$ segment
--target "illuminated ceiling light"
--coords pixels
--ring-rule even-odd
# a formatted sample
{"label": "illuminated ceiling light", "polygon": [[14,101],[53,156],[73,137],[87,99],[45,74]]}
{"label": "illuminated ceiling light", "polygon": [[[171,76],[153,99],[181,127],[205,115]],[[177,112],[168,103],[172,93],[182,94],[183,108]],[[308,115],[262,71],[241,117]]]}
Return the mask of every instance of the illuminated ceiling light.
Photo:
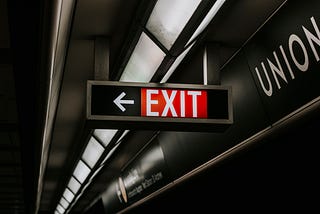
{"label": "illuminated ceiling light", "polygon": [[[179,64],[190,49],[190,44],[196,42],[198,37],[204,30],[225,2],[225,0],[208,1],[194,0],[157,0],[146,22],[145,26],[142,26],[142,33],[138,32],[140,37],[128,61],[125,61],[126,64],[119,81],[142,82],[159,81],[159,77],[164,79],[160,82],[165,82]],[[179,54],[181,57],[175,60]],[[184,51],[187,47],[187,52]],[[181,51],[184,54],[181,56]],[[145,47],[150,46],[149,49]]]}
{"label": "illuminated ceiling light", "polygon": [[99,139],[103,144],[106,147],[110,142],[114,136],[117,132],[119,130],[111,129],[95,129],[93,133],[93,135]]}
{"label": "illuminated ceiling light", "polygon": [[57,207],[58,208],[56,208],[59,213],[64,214],[65,210],[59,203]]}
{"label": "illuminated ceiling light", "polygon": [[88,165],[89,167],[93,168],[101,156],[104,150],[104,147],[93,137],[91,137],[83,153],[82,158]]}
{"label": "illuminated ceiling light", "polygon": [[67,185],[70,190],[75,194],[78,192],[81,186],[81,184],[73,177],[71,177],[71,179],[69,181],[68,185]]}
{"label": "illuminated ceiling light", "polygon": [[69,205],[69,202],[62,197],[60,200],[59,204],[65,209],[67,209]]}
{"label": "illuminated ceiling light", "polygon": [[203,20],[194,33],[190,39],[187,44],[188,44],[200,34],[207,26],[219,10],[223,4],[224,4],[225,0],[217,0],[212,7]]}
{"label": "illuminated ceiling light", "polygon": [[194,41],[194,43],[184,50],[184,52],[180,54],[171,66],[160,82],[160,83],[164,83],[167,82],[167,81],[178,66],[182,61],[187,54],[193,46],[195,43]]}
{"label": "illuminated ceiling light", "polygon": [[170,49],[176,40],[191,17],[197,8],[201,1],[202,0],[187,0],[189,1],[181,0],[158,0],[147,22],[146,27],[168,50]]}
{"label": "illuminated ceiling light", "polygon": [[67,188],[66,188],[63,194],[63,197],[70,203],[71,203],[75,195]]}
{"label": "illuminated ceiling light", "polygon": [[81,183],[83,183],[89,174],[90,172],[90,168],[86,165],[85,164],[82,160],[80,160],[77,165],[74,171],[73,176]]}
{"label": "illuminated ceiling light", "polygon": [[141,82],[149,82],[164,58],[166,54],[146,35],[143,31],[136,46],[120,78],[120,81]]}

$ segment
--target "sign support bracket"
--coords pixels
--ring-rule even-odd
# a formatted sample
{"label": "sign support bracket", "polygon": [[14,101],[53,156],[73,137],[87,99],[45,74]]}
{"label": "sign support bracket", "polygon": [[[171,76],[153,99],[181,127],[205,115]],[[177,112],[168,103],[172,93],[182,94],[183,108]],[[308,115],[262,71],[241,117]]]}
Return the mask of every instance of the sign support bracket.
{"label": "sign support bracket", "polygon": [[110,51],[109,38],[105,37],[97,37],[95,38],[94,49],[94,79],[97,80],[105,80],[105,81],[109,80],[109,59]]}

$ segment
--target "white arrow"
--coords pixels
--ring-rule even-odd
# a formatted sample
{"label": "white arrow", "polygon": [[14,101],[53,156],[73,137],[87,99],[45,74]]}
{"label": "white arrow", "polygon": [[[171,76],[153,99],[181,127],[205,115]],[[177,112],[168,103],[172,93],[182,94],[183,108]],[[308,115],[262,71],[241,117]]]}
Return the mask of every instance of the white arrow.
{"label": "white arrow", "polygon": [[124,92],[122,92],[113,102],[120,108],[123,113],[126,110],[122,104],[134,104],[134,100],[122,100],[122,98],[127,94]]}

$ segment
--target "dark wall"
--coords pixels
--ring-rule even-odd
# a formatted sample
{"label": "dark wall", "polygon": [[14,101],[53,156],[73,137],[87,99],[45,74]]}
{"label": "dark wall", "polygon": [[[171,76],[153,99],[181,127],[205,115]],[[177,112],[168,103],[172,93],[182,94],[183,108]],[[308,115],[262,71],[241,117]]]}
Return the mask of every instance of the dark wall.
{"label": "dark wall", "polygon": [[320,128],[320,115],[318,111],[318,115],[312,119],[281,131],[280,133],[270,136],[239,153],[208,169],[204,172],[180,184],[138,207],[132,209],[125,213],[237,213],[244,212],[261,213],[292,212],[311,213],[319,209],[317,200],[315,196],[319,187],[319,176],[317,172],[320,160],[317,150],[317,143],[319,140],[318,131]]}
{"label": "dark wall", "polygon": [[100,214],[104,213],[104,207],[102,201],[102,199],[99,199],[98,201],[94,203],[94,205],[89,208],[89,209],[84,212],[84,214]]}

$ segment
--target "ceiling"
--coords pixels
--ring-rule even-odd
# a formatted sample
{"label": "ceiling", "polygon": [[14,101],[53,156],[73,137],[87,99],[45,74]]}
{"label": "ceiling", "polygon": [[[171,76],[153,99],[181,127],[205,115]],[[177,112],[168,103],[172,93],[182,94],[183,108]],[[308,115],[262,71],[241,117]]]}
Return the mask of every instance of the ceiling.
{"label": "ceiling", "polygon": [[19,133],[19,124],[17,106],[17,100],[15,82],[15,75],[13,71],[12,48],[10,42],[10,37],[8,19],[7,2],[2,0],[0,3],[0,76],[0,208],[1,212],[8,213],[14,211],[17,213],[22,213],[25,209],[25,203],[23,193],[23,180],[22,176],[23,172],[21,158],[21,143]]}
{"label": "ceiling", "polygon": [[[87,80],[95,79],[95,41],[101,37],[109,43],[109,70],[111,74],[118,72],[120,56],[128,50],[127,38],[135,32],[131,32],[138,19],[143,13],[145,1],[131,0],[88,0],[44,2],[40,1],[22,3],[17,0],[8,1],[0,0],[0,149],[0,210],[9,213],[31,213],[34,209],[44,213],[54,210],[83,147],[89,130],[86,121],[86,94]],[[207,28],[200,43],[190,54],[198,54],[201,50],[201,44],[210,43],[220,43],[219,59],[222,66],[233,56],[267,19],[285,0],[263,0],[259,1],[247,0],[228,0]],[[121,169],[144,145],[155,133],[156,131],[136,131],[132,140],[128,134],[128,142],[119,149],[111,162],[107,165],[74,206],[73,212],[80,212],[90,205],[104,191],[106,182],[119,174]],[[193,77],[189,77],[192,84]],[[53,80],[50,88],[50,80]]]}

